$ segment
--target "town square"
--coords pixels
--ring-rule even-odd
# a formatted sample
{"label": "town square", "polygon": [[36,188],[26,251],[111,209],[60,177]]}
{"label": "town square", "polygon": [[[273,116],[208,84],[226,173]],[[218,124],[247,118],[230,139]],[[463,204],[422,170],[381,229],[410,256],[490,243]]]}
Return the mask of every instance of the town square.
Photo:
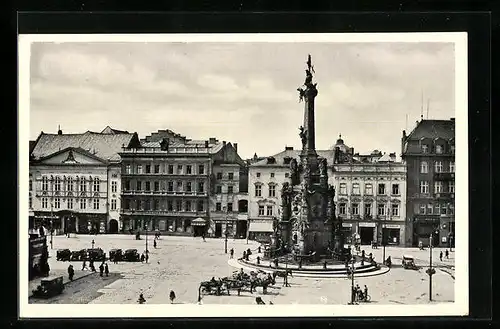
{"label": "town square", "polygon": [[[29,161],[26,172],[26,214],[21,227],[29,232],[27,262],[28,281],[27,298],[29,304],[262,305],[406,305],[453,305],[461,293],[455,281],[464,283],[463,264],[465,260],[463,226],[468,218],[457,215],[463,204],[459,202],[458,149],[463,137],[457,130],[461,123],[455,109],[455,49],[453,43],[355,42],[310,43],[286,42],[265,43],[237,42],[151,43],[31,42]],[[438,69],[441,81],[435,81]]]}

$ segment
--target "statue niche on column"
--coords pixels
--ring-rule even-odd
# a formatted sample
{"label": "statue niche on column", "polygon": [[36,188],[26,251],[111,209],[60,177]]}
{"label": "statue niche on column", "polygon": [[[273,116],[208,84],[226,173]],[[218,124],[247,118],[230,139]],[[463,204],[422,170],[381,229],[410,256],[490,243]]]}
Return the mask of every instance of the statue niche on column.
{"label": "statue niche on column", "polygon": [[291,185],[298,185],[300,182],[300,169],[298,165],[297,161],[294,157],[290,162],[291,178]]}

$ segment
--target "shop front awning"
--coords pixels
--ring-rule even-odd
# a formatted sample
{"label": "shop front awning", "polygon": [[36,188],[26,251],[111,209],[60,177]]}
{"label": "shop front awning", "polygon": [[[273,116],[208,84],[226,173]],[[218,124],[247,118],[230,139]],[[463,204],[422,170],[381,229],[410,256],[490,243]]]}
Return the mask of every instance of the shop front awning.
{"label": "shop front awning", "polygon": [[198,217],[200,218],[197,218],[191,221],[191,225],[194,226],[205,226],[206,224],[206,220],[202,218]]}
{"label": "shop front awning", "polygon": [[249,227],[249,232],[273,232],[273,226],[272,222],[263,222],[251,221]]}

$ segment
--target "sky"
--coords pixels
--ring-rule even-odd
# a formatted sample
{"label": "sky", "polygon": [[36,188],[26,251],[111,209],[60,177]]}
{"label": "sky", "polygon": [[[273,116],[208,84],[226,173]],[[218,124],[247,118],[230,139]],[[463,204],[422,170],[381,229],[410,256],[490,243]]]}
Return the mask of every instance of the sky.
{"label": "sky", "polygon": [[422,113],[430,119],[448,119],[455,116],[455,59],[453,43],[400,43],[347,43],[335,42],[313,43],[196,43],[166,42],[162,43],[64,42],[60,43],[36,42],[31,45],[30,70],[30,139],[35,140],[41,131],[56,134],[59,124],[64,133],[78,133],[88,131],[101,131],[105,126],[137,133],[142,138],[160,129],[170,129],[192,139],[206,139],[213,137],[238,144],[238,152],[242,158],[251,158],[255,152],[260,156],[268,156],[281,152],[285,146],[301,147],[298,127],[303,124],[304,103],[299,103],[297,88],[304,83],[307,55],[311,54],[315,71],[314,80],[319,91],[316,101],[316,149],[329,149],[341,134],[347,146],[354,147],[355,152],[368,153],[375,149],[400,154],[402,130],[411,131]]}

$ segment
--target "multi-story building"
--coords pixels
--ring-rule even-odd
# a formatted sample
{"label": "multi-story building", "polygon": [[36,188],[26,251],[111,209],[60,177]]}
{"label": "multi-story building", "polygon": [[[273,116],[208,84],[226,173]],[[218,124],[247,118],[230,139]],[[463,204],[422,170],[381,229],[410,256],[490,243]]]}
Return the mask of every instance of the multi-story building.
{"label": "multi-story building", "polygon": [[29,177],[29,204],[31,216],[29,225],[31,229],[41,225],[47,228],[53,227],[55,234],[66,232],[88,233],[92,232],[111,233],[119,231],[119,218],[121,179],[120,174],[121,170],[119,153],[123,146],[131,147],[140,144],[137,134],[119,131],[107,127],[103,132],[99,133],[88,131],[82,134],[65,134],[60,130],[55,134],[47,134],[42,132],[34,143],[30,156]]}
{"label": "multi-story building", "polygon": [[455,216],[454,211],[455,183],[454,175],[455,171],[455,119],[446,120],[420,120],[408,136],[403,130],[402,143],[402,156],[407,166],[407,216],[408,220],[407,235],[411,239],[410,243],[416,247],[421,240],[424,245],[429,243],[430,236],[433,235],[433,244],[446,247],[454,243]]}
{"label": "multi-story building", "polygon": [[231,143],[221,142],[214,138],[207,140],[192,140],[168,130],[161,130],[145,138],[139,147],[125,148],[120,154],[122,158],[122,218],[124,230],[158,230],[165,232],[200,235],[204,233],[216,235],[226,230],[226,223],[230,222],[236,230],[238,225],[232,221],[239,219],[233,215],[238,212],[240,167],[244,167],[244,163],[238,155],[236,148]]}
{"label": "multi-story building", "polygon": [[[396,162],[395,154],[386,155],[376,150],[369,155],[354,154],[354,149],[346,146],[340,137],[336,143],[328,150],[317,151],[319,156],[327,159],[329,183],[335,187],[336,215],[343,218],[343,228],[347,236],[353,236],[357,235],[364,245],[376,241],[382,242],[383,236],[388,243],[400,245],[405,243],[405,223],[406,169],[404,164]],[[291,147],[286,147],[283,152],[252,164],[249,171],[249,205],[250,237],[260,240],[267,240],[272,231],[272,221],[280,216],[281,189],[284,182],[290,182],[290,161],[294,158],[299,161],[300,150],[295,150]]]}

